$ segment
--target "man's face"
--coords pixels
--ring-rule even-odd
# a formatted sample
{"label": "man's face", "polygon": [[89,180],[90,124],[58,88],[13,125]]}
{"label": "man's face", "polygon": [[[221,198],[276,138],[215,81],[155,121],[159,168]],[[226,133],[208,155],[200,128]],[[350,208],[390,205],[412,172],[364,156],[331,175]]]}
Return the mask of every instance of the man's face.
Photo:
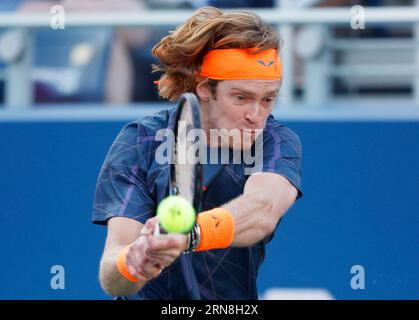
{"label": "man's face", "polygon": [[[273,108],[280,85],[280,80],[225,80],[218,83],[216,89],[216,100],[209,91],[197,92],[201,99],[202,115],[205,129],[227,129],[225,133],[221,134],[221,142],[222,146],[228,146],[234,149],[243,149],[245,150],[250,148],[260,132],[255,132],[256,129],[264,129],[266,121]],[[239,137],[237,144],[237,136]]]}

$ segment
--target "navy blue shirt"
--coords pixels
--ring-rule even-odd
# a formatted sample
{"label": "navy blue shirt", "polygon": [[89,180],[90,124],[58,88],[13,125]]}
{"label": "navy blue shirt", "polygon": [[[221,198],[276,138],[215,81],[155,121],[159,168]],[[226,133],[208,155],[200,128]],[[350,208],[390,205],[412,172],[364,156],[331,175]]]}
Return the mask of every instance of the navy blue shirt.
{"label": "navy blue shirt", "polygon": [[[130,123],[123,128],[110,148],[100,172],[96,188],[92,219],[94,223],[105,225],[111,217],[126,217],[134,219],[144,224],[147,220],[155,215],[156,205],[168,195],[169,164],[159,164],[155,158],[156,149],[162,142],[155,139],[157,130],[164,128],[173,128],[175,108],[168,110],[164,110]],[[218,249],[192,253],[191,259],[203,299],[259,299],[256,284],[258,272],[265,255],[265,247],[275,233],[251,247]],[[277,173],[287,178],[298,190],[298,197],[301,197],[301,142],[295,133],[278,122],[271,114],[263,131],[263,164],[260,171]],[[222,165],[204,165],[204,184],[206,188],[204,195],[203,210],[208,210],[220,206],[242,194],[248,176],[245,172],[245,163],[230,162]],[[149,281],[137,294],[124,298],[135,299],[189,299],[184,283],[179,258],[156,278]]]}

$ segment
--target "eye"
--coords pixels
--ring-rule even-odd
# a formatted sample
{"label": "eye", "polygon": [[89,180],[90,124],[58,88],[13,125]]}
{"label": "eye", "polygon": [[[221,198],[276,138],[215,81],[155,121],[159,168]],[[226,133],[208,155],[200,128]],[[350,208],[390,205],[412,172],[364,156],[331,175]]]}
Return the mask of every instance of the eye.
{"label": "eye", "polygon": [[247,101],[248,100],[246,96],[242,95],[234,95],[234,100],[235,98],[236,102],[242,103]]}

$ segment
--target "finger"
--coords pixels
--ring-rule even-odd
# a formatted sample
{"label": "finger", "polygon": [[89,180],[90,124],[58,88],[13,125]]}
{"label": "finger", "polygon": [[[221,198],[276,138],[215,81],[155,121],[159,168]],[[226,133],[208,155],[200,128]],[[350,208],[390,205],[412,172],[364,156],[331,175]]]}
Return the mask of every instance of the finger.
{"label": "finger", "polygon": [[137,261],[133,263],[130,263],[129,267],[131,267],[134,276],[140,279],[144,279],[149,280],[157,276],[161,271],[162,267],[160,263],[156,260],[152,261],[147,259],[143,257],[144,258],[141,258]]}
{"label": "finger", "polygon": [[151,218],[146,221],[146,225],[149,229],[153,230],[156,224],[159,222],[159,218],[156,216]]}
{"label": "finger", "polygon": [[[167,235],[162,235],[158,237],[154,237],[153,235],[149,235],[147,236],[147,240],[150,246],[151,250],[156,251],[158,251],[174,249],[177,251],[182,252],[185,248],[186,239],[182,238],[182,236],[182,235],[176,234],[169,234]],[[184,234],[183,237],[185,237],[185,235]]]}
{"label": "finger", "polygon": [[130,265],[131,266],[127,266],[129,273],[139,280],[142,281],[147,281],[151,279],[152,278],[147,277],[143,274],[140,274],[135,267]]}
{"label": "finger", "polygon": [[168,249],[170,250],[158,251],[154,251],[150,250],[146,255],[147,258],[156,260],[169,258],[168,259],[174,260],[179,257],[180,253],[181,255],[183,251],[182,251],[178,249]]}
{"label": "finger", "polygon": [[180,254],[182,252],[178,249],[171,249],[156,251],[151,249],[151,248],[148,244],[146,249],[145,247],[144,254],[145,258],[150,260],[159,262],[160,261],[164,261],[163,265],[166,266],[170,265]]}
{"label": "finger", "polygon": [[138,254],[138,250],[133,249],[131,248],[127,254],[126,259],[126,264],[129,272],[135,277],[140,280],[145,281],[149,280],[151,277],[147,274],[141,273],[138,267],[142,264],[145,259]]}
{"label": "finger", "polygon": [[178,250],[174,250],[168,250],[164,252],[159,251],[157,252],[149,252],[151,253],[147,254],[147,258],[155,260],[163,259],[168,258],[173,260],[177,258],[179,256],[178,254]]}
{"label": "finger", "polygon": [[[146,254],[145,254],[149,249],[149,245],[146,237],[141,237],[131,246],[126,258],[126,263],[134,268],[137,275],[140,274],[144,278],[150,279],[155,276],[156,272],[147,265],[150,264],[153,266],[159,262],[151,263]],[[156,258],[152,260],[157,261]]]}
{"label": "finger", "polygon": [[[143,264],[143,261],[149,261],[157,267],[157,268],[166,267],[172,264],[174,260],[176,260],[183,250],[181,247],[177,246],[174,248],[162,250],[154,250],[151,245],[149,240],[154,238],[160,242],[160,240],[167,241],[167,237],[171,241],[176,241],[182,239],[182,235],[166,235],[159,237],[155,237],[152,235],[144,237],[140,237],[135,243],[133,249],[136,253],[135,257],[138,262],[137,264]],[[147,277],[151,276],[148,269],[144,272]],[[183,237],[187,237],[183,235]],[[142,267],[142,265],[139,266]]]}
{"label": "finger", "polygon": [[157,277],[161,272],[163,268],[163,266],[159,263],[154,261],[146,260],[145,260],[143,264],[138,267],[137,269],[140,274],[143,274],[151,279]]}
{"label": "finger", "polygon": [[158,217],[154,217],[147,220],[144,226],[141,230],[141,235],[148,235],[153,233],[157,223],[158,223]]}
{"label": "finger", "polygon": [[176,260],[177,256],[161,256],[159,257],[153,257],[153,258],[149,260],[154,262],[153,263],[157,266],[164,267],[164,268],[169,266]]}
{"label": "finger", "polygon": [[146,258],[146,261],[152,265],[153,266],[157,268],[161,268],[163,267],[159,260],[160,259],[154,259]]}

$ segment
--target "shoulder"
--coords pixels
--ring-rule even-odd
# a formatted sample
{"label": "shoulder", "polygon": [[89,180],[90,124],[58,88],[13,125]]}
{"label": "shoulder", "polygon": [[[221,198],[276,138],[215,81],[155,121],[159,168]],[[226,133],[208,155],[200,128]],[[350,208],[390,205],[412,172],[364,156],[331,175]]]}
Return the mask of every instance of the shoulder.
{"label": "shoulder", "polygon": [[263,133],[263,137],[264,145],[269,147],[274,145],[281,144],[281,146],[287,145],[293,147],[299,155],[302,151],[302,145],[301,140],[297,133],[291,129],[287,127],[281,123],[272,115],[270,115],[267,120]]}
{"label": "shoulder", "polygon": [[112,162],[121,161],[125,163],[132,162],[138,162],[142,168],[148,168],[153,158],[153,153],[156,147],[160,143],[156,137],[156,133],[161,129],[167,128],[169,124],[173,110],[169,109],[156,112],[131,122],[125,124],[118,134],[108,153],[107,162]]}
{"label": "shoulder", "polygon": [[138,127],[149,133],[156,132],[161,129],[165,129],[170,125],[175,113],[176,108],[170,108],[172,109],[167,109],[156,112],[138,119],[134,123],[138,124]]}
{"label": "shoulder", "polygon": [[117,140],[128,140],[133,141],[134,139],[137,143],[142,144],[148,142],[153,142],[156,134],[160,129],[165,129],[169,127],[174,117],[175,112],[175,108],[167,109],[156,112],[137,119],[126,124],[124,126],[119,133]]}

